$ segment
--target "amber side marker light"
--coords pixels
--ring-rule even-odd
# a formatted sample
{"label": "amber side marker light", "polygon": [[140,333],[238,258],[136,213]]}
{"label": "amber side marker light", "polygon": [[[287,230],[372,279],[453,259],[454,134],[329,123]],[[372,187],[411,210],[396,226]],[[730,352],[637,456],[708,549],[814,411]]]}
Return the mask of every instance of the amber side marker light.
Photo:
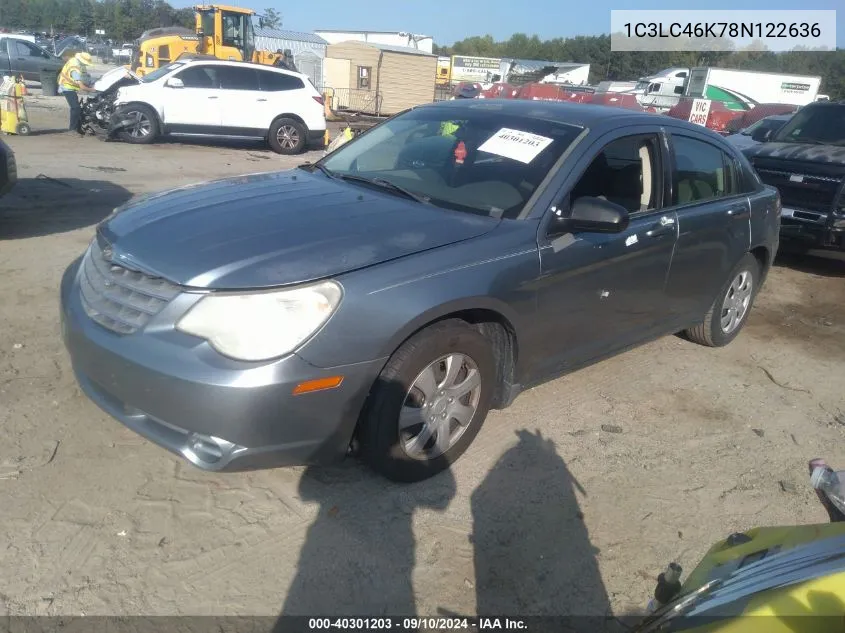
{"label": "amber side marker light", "polygon": [[332,376],[303,382],[298,384],[293,390],[293,395],[297,395],[336,388],[343,382],[343,376]]}

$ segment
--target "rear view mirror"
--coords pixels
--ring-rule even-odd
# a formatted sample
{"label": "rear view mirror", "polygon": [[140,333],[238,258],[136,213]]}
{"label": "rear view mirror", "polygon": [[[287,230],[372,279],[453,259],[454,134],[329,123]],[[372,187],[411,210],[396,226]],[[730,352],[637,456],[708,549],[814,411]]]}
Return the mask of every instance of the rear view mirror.
{"label": "rear view mirror", "polygon": [[178,78],[174,77],[167,80],[166,86],[172,88],[184,88],[184,84],[182,80]]}
{"label": "rear view mirror", "polygon": [[772,130],[769,128],[759,128],[753,131],[751,136],[754,141],[762,143],[768,142],[772,134]]}
{"label": "rear view mirror", "polygon": [[584,196],[576,199],[572,205],[569,217],[565,220],[568,231],[573,232],[618,233],[626,229],[629,222],[629,214],[625,208],[602,198]]}

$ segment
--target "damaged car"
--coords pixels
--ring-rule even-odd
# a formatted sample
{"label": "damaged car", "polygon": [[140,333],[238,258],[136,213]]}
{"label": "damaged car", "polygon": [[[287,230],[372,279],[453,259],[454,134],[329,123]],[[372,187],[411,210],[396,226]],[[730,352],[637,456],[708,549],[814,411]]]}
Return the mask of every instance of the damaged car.
{"label": "damaged car", "polygon": [[288,171],[248,175],[185,187],[132,200],[100,224],[86,252],[67,268],[61,286],[61,328],[77,380],[90,399],[126,426],[202,469],[223,470],[330,463],[353,452],[392,481],[419,481],[442,471],[468,450],[491,409],[508,407],[522,390],[654,339],[679,332],[704,346],[724,346],[740,333],[777,252],[780,203],[776,190],[763,184],[742,155],[718,135],[688,122],[618,109],[552,102],[458,100],[416,107],[369,130],[317,162]]}

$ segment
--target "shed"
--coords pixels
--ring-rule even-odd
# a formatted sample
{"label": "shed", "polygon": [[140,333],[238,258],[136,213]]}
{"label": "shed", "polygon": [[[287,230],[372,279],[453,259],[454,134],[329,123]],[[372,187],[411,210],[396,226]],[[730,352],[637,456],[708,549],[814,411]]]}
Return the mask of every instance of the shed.
{"label": "shed", "polygon": [[265,50],[273,52],[291,50],[297,70],[309,76],[315,86],[322,86],[324,82],[323,73],[323,60],[326,55],[327,42],[319,36],[312,33],[264,28],[255,26],[255,50]]}
{"label": "shed", "polygon": [[432,102],[434,98],[437,63],[437,56],[415,48],[356,41],[348,41],[327,45],[325,85],[331,89],[332,108],[354,110],[369,114],[392,115],[413,106]]}

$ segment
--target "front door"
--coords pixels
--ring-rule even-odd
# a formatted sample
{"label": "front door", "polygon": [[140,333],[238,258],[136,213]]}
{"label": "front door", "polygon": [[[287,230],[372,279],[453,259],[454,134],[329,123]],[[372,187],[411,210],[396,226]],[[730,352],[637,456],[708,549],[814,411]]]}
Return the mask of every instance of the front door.
{"label": "front door", "polygon": [[181,80],[184,87],[175,88],[167,86],[167,81],[162,88],[162,113],[165,124],[171,132],[218,134],[222,119],[221,91],[219,87],[218,66],[210,65],[192,65],[191,65],[172,76]]}
{"label": "front door", "polygon": [[667,283],[667,295],[673,313],[678,321],[687,325],[703,318],[722,288],[731,272],[750,246],[750,212],[749,201],[733,158],[707,140],[706,136],[693,132],[671,133],[672,199],[670,207],[678,214],[679,237]]}
{"label": "front door", "polygon": [[581,196],[602,197],[626,208],[630,215],[630,224],[623,232],[611,234],[587,233],[540,236],[541,275],[537,289],[538,313],[536,334],[546,352],[534,365],[531,378],[540,380],[607,355],[643,340],[665,327],[667,305],[664,288],[676,238],[677,216],[662,208],[663,188],[663,156],[657,132],[618,137],[601,144],[590,165],[554,212],[565,215],[572,201]]}

